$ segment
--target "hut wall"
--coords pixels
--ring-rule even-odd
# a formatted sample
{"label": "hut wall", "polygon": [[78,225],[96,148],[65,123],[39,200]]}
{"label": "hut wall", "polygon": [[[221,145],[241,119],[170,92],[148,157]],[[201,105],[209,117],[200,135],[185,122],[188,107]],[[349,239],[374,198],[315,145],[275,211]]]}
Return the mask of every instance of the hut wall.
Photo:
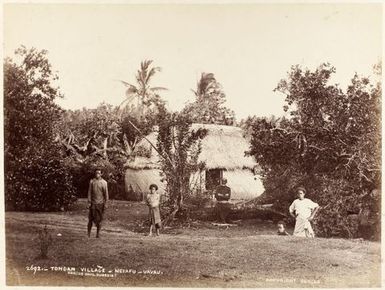
{"label": "hut wall", "polygon": [[160,169],[127,169],[125,173],[125,183],[126,191],[128,192],[131,190],[138,193],[147,193],[149,190],[149,186],[154,183],[154,184],[158,185],[159,191],[162,195],[165,191],[164,183],[161,182]]}
{"label": "hut wall", "polygon": [[[232,192],[231,200],[247,200],[255,198],[262,194],[264,191],[264,187],[261,180],[260,176],[254,175],[252,171],[247,169],[240,169],[236,170],[223,170],[223,178],[227,179],[227,185],[231,188]],[[199,191],[203,192],[206,191],[205,182],[205,171],[197,172],[191,175],[190,179],[190,183],[192,188],[195,192]]]}
{"label": "hut wall", "polygon": [[258,175],[254,175],[250,170],[246,169],[242,170],[235,170],[223,171],[223,177],[227,180],[227,184],[231,189],[232,193],[231,198],[233,200],[246,200],[256,198],[264,192],[264,187],[260,178]]}
{"label": "hut wall", "polygon": [[[227,179],[227,184],[231,189],[232,193],[231,200],[246,200],[256,198],[264,192],[264,188],[261,180],[259,176],[253,174],[248,168],[243,170],[235,170],[223,171],[223,177]],[[147,193],[149,188],[150,184],[154,183],[158,185],[160,193],[165,193],[165,183],[161,183],[160,169],[127,169],[125,176],[125,184],[127,193],[131,188],[134,192],[141,193]],[[205,172],[203,171],[191,175],[190,179],[190,183],[193,190],[203,192],[205,191]]]}

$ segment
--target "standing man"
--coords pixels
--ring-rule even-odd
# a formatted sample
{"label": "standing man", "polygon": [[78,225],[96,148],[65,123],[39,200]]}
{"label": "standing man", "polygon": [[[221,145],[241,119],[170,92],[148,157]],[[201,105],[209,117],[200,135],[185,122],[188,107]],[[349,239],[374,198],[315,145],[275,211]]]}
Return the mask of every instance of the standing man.
{"label": "standing man", "polygon": [[102,222],[104,211],[107,207],[107,202],[109,198],[108,193],[108,189],[107,182],[102,177],[102,171],[99,169],[95,169],[95,177],[90,180],[88,192],[88,206],[89,210],[88,233],[88,237],[90,237],[92,227],[92,223],[96,223],[95,224],[97,228],[96,238],[100,237],[101,222]]}
{"label": "standing man", "polygon": [[306,191],[302,186],[297,189],[297,194],[298,198],[294,200],[289,209],[290,215],[296,218],[296,222],[294,231],[293,236],[308,237],[314,238],[314,232],[311,225],[310,221],[312,221],[319,208],[319,205],[311,200],[305,197]]}
{"label": "standing man", "polygon": [[226,219],[229,213],[230,213],[231,205],[229,202],[229,200],[231,196],[231,188],[226,185],[228,180],[224,179],[223,179],[221,184],[216,187],[215,192],[215,197],[217,201],[217,213],[219,218],[222,223],[226,223]]}

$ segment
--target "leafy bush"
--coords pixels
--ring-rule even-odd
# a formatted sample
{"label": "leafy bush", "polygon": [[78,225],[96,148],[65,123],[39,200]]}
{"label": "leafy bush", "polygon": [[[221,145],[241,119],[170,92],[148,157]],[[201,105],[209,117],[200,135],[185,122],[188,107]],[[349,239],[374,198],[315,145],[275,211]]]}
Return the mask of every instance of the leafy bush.
{"label": "leafy bush", "polygon": [[86,158],[84,162],[80,163],[73,159],[69,159],[67,163],[71,175],[74,181],[74,185],[76,189],[76,196],[79,197],[86,198],[88,193],[88,189],[90,180],[94,177],[96,169],[102,169],[102,177],[106,180],[108,184],[109,194],[109,198],[114,199],[123,200],[127,200],[127,195],[125,191],[123,176],[122,172],[113,164],[109,161],[98,157],[98,156],[91,157]]}
{"label": "leafy bush", "polygon": [[6,209],[33,211],[47,211],[64,210],[76,200],[75,191],[72,180],[72,177],[65,163],[60,156],[56,157],[51,154],[47,154],[43,156],[36,156],[25,159],[21,159],[20,162],[14,162],[12,166],[13,170],[8,170],[6,176]]}

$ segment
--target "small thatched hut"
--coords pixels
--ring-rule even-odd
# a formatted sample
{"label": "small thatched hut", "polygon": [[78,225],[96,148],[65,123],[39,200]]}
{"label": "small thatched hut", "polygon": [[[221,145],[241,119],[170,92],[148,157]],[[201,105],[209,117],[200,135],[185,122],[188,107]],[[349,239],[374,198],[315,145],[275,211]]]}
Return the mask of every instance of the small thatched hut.
{"label": "small thatched hut", "polygon": [[[227,184],[232,190],[232,200],[239,200],[252,199],[263,193],[264,189],[260,177],[254,173],[258,165],[253,158],[245,155],[245,151],[249,150],[249,143],[244,136],[241,128],[231,126],[202,124],[193,124],[191,129],[206,128],[207,134],[202,141],[202,151],[199,157],[199,161],[205,162],[206,166],[204,170],[193,175],[190,182],[193,190],[202,191],[211,190],[215,188],[223,178],[227,179]],[[157,153],[144,138],[137,146],[136,150],[141,152],[146,157],[138,156],[133,160],[128,161],[126,165],[127,169],[125,178],[127,190],[131,190],[135,192],[147,192],[148,188],[151,183],[157,183],[161,191],[164,191],[165,185],[161,180],[159,160]],[[146,136],[152,143],[156,145],[157,131]]]}

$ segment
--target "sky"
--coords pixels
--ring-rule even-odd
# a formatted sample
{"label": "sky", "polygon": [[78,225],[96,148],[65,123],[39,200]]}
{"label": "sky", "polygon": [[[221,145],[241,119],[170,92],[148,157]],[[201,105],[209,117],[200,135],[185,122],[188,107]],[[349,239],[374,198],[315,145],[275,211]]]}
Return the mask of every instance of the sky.
{"label": "sky", "polygon": [[345,88],[355,72],[367,76],[372,74],[372,68],[382,57],[382,7],[378,4],[263,4],[183,5],[73,4],[7,4],[3,5],[4,23],[4,55],[12,57],[14,50],[21,45],[49,50],[48,58],[59,77],[58,83],[65,98],[57,101],[65,109],[94,108],[103,101],[117,106],[124,98],[125,87],[118,80],[134,83],[134,76],[142,60],[150,59],[163,70],[153,78],[153,85],[167,87],[168,91],[161,94],[171,110],[180,110],[186,103],[195,100],[191,90],[195,88],[202,72],[212,72],[222,85],[227,99],[226,105],[234,111],[238,120],[250,115],[266,116],[283,114],[284,95],[274,91],[280,79],[285,78],[291,66],[296,64],[313,69],[327,61],[337,68],[337,72],[331,81]]}

